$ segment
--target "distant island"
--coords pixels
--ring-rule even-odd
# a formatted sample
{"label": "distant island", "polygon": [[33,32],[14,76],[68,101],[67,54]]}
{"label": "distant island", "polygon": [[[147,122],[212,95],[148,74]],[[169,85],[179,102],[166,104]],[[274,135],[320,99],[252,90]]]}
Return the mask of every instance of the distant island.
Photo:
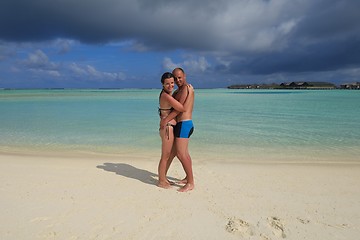
{"label": "distant island", "polygon": [[233,89],[315,89],[319,90],[320,89],[355,89],[359,90],[360,88],[360,82],[353,83],[341,84],[339,87],[332,83],[326,82],[292,82],[288,83],[284,83],[278,84],[274,83],[270,84],[241,84],[231,85],[226,88]]}

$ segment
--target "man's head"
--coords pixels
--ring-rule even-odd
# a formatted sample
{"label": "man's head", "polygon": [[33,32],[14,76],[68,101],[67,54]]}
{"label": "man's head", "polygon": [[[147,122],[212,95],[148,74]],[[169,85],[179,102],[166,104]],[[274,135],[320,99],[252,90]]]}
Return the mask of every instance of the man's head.
{"label": "man's head", "polygon": [[187,84],[186,77],[186,75],[183,69],[181,68],[175,68],[172,73],[173,73],[176,85],[180,88],[181,87],[185,84]]}

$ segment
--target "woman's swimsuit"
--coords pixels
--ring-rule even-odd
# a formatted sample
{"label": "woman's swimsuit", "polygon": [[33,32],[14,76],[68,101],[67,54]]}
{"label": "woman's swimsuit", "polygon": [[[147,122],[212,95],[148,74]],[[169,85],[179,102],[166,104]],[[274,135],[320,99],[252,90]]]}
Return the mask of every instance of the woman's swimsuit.
{"label": "woman's swimsuit", "polygon": [[[171,113],[170,112],[175,108],[170,107],[172,108],[160,108],[159,106],[158,110],[159,115],[161,119],[166,118],[167,115]],[[167,137],[168,140],[169,138],[169,127],[173,127],[174,129],[175,125],[174,124],[168,123],[167,122],[165,129],[165,133]],[[164,113],[164,111],[168,111],[168,114],[164,117],[162,117],[162,113]],[[163,92],[163,90],[162,90],[159,97],[159,104],[160,106],[160,99],[161,95]],[[161,130],[160,127],[159,130]]]}
{"label": "woman's swimsuit", "polygon": [[172,108],[167,109],[163,108],[160,108],[159,106],[158,111],[160,118],[164,118],[166,117],[162,117],[162,111],[169,111],[169,113],[174,109]]}

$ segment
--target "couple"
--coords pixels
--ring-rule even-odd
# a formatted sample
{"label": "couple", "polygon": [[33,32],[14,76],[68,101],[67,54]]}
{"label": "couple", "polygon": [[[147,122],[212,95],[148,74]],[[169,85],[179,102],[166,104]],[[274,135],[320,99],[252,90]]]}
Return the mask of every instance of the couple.
{"label": "couple", "polygon": [[[189,139],[194,129],[194,126],[192,120],[192,114],[194,102],[194,88],[186,82],[186,75],[183,69],[179,68],[175,68],[172,73],[167,72],[162,75],[161,80],[163,87],[159,97],[159,114],[161,119],[160,124],[160,134],[162,141],[162,153],[158,168],[159,181],[157,186],[164,188],[170,188],[172,183],[167,179],[166,175],[172,161],[175,156],[178,157],[183,167],[186,174],[185,178],[178,183],[182,184],[186,184],[177,191],[184,192],[194,189],[194,181],[192,169],[192,161],[188,151],[188,147]],[[175,82],[178,87],[178,89],[172,94]]]}

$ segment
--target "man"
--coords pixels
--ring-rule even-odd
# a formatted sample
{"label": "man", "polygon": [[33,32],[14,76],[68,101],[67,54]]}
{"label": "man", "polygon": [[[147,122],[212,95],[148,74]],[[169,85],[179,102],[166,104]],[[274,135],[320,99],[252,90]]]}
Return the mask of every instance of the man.
{"label": "man", "polygon": [[[175,82],[178,87],[178,89],[174,92],[173,97],[177,100],[184,105],[185,111],[181,112],[174,111],[161,121],[161,127],[164,127],[166,124],[168,122],[176,116],[176,121],[177,123],[174,129],[175,142],[173,148],[183,167],[186,174],[185,180],[179,181],[186,184],[178,190],[181,192],[191,191],[194,187],[194,181],[192,169],[192,160],[189,153],[188,148],[189,139],[194,130],[194,126],[192,120],[192,115],[194,103],[194,92],[189,86],[186,80],[186,75],[183,69],[179,68],[175,68],[172,72],[175,78]],[[175,156],[175,153],[172,154],[174,155],[169,158],[167,168],[168,169],[172,161]]]}

